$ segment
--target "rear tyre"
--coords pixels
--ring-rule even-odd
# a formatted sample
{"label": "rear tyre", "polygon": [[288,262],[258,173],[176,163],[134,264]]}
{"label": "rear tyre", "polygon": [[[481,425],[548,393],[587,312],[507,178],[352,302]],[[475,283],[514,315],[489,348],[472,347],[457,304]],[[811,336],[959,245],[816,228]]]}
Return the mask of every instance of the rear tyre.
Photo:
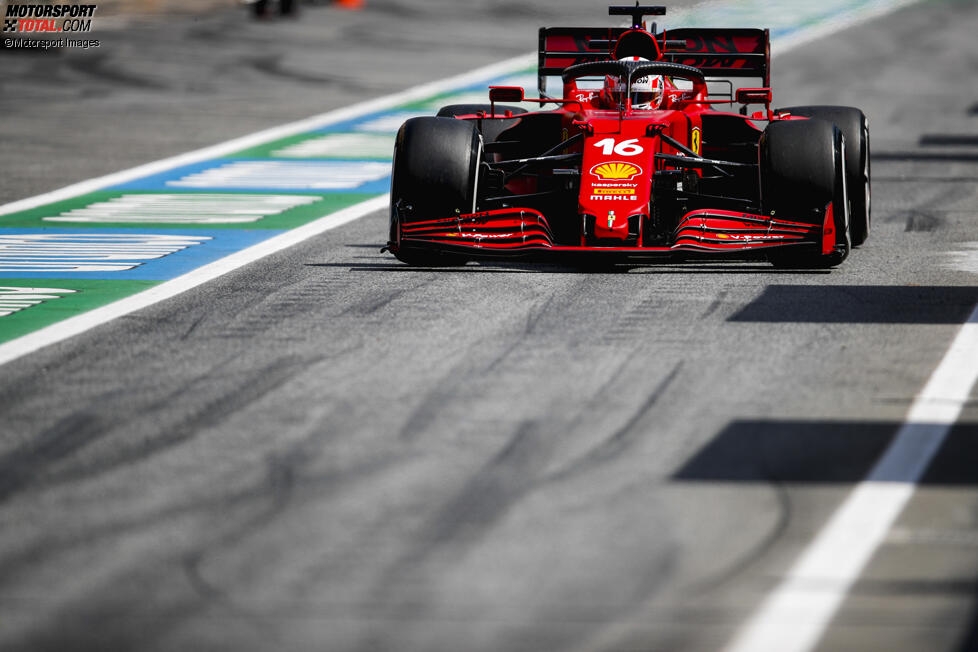
{"label": "rear tyre", "polygon": [[[482,153],[482,140],[476,127],[468,121],[440,118],[421,117],[408,120],[399,130],[395,143],[391,188],[390,241],[399,242],[400,225],[452,216],[475,211],[478,188],[478,171]],[[465,256],[423,249],[399,248],[394,256],[406,263],[425,266],[464,264]]]}
{"label": "rear tyre", "polygon": [[871,175],[869,126],[867,117],[858,108],[839,106],[801,106],[780,109],[779,112],[800,116],[824,120],[834,123],[842,132],[846,145],[845,169],[850,206],[850,223],[852,243],[854,247],[863,244],[869,236],[871,221]]}
{"label": "rear tyre", "polygon": [[836,236],[835,249],[831,254],[822,254],[820,247],[793,246],[770,251],[769,258],[774,265],[780,267],[825,268],[836,266],[845,260],[851,248],[845,173],[845,141],[841,132],[830,122],[814,120],[772,122],[761,136],[759,151],[759,164],[762,207],[766,215],[820,226],[824,221],[826,204],[832,204]]}

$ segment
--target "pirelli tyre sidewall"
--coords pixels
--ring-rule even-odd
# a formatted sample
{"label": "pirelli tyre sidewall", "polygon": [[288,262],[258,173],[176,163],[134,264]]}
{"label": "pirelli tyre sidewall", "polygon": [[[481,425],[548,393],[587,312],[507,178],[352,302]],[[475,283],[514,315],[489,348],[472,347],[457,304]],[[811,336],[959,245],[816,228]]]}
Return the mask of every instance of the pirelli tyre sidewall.
{"label": "pirelli tyre sidewall", "polygon": [[844,106],[798,106],[779,109],[779,113],[825,120],[834,124],[839,128],[845,139],[846,151],[845,164],[847,187],[850,206],[850,226],[853,247],[864,243],[869,235],[871,223],[871,180],[869,123],[863,112],[857,108]]}
{"label": "pirelli tyre sidewall", "polygon": [[817,119],[771,122],[761,137],[759,151],[759,167],[762,208],[766,214],[773,217],[822,225],[826,204],[832,203],[836,234],[836,245],[834,253],[822,256],[820,248],[798,246],[774,250],[768,256],[774,264],[781,267],[829,267],[840,264],[848,255],[850,248],[848,197],[845,170],[845,140],[841,131],[829,122]]}
{"label": "pirelli tyre sidewall", "polygon": [[[478,170],[482,155],[482,139],[478,130],[471,122],[442,117],[421,117],[407,120],[399,130],[396,138],[393,161],[391,189],[391,242],[399,242],[399,225],[475,212],[478,194]],[[427,265],[456,264],[464,259],[457,255],[398,247],[395,254],[400,259],[411,264]]]}

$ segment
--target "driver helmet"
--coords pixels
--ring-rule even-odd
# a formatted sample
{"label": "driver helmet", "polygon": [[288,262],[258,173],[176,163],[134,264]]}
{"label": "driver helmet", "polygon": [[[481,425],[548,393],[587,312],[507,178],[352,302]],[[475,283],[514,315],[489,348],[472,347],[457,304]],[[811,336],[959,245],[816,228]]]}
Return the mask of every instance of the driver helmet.
{"label": "driver helmet", "polygon": [[[637,78],[633,80],[631,88],[631,105],[633,109],[658,109],[662,101],[664,86],[664,78],[660,75],[651,75],[645,77]],[[621,59],[619,61],[640,62],[644,62],[649,60],[641,57],[634,56]]]}

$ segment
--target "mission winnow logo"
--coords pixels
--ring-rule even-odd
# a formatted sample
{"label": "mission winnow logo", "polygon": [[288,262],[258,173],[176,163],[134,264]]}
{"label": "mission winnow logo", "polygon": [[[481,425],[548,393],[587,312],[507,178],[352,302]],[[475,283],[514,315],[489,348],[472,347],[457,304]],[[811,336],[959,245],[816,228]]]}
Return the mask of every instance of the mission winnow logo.
{"label": "mission winnow logo", "polygon": [[[38,36],[61,33],[70,33],[74,34],[91,32],[92,26],[92,18],[97,8],[96,4],[9,4],[4,13],[3,33],[8,36],[29,34]],[[98,47],[99,41],[91,39],[53,39],[49,38],[41,39],[20,38],[20,39],[4,39],[4,46],[14,48],[21,47],[47,49],[53,47]]]}

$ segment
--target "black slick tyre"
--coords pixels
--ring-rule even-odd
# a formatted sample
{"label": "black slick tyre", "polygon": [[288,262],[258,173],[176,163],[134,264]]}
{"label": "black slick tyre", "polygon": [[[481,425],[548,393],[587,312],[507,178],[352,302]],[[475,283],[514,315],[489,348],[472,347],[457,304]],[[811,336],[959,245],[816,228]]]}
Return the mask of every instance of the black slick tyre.
{"label": "black slick tyre", "polygon": [[[390,239],[392,243],[399,243],[400,225],[474,212],[478,193],[478,172],[482,154],[482,138],[472,122],[447,118],[420,117],[407,120],[397,133],[394,151],[391,190]],[[394,253],[397,258],[409,264],[429,266],[460,264],[466,259],[463,255],[423,248],[398,247]]]}
{"label": "black slick tyre", "polygon": [[837,266],[848,256],[851,245],[844,161],[845,143],[842,133],[831,122],[812,120],[771,122],[762,135],[759,148],[759,166],[762,209],[771,217],[822,226],[826,208],[831,203],[836,236],[834,252],[822,255],[821,248],[799,245],[772,250],[769,254],[770,261],[777,267],[824,268]]}
{"label": "black slick tyre", "polygon": [[869,123],[863,112],[857,108],[842,106],[800,106],[779,109],[779,113],[787,113],[793,115],[825,120],[836,125],[845,137],[846,150],[845,165],[847,187],[850,205],[850,222],[852,245],[856,247],[864,243],[869,235],[871,224],[871,173]]}

